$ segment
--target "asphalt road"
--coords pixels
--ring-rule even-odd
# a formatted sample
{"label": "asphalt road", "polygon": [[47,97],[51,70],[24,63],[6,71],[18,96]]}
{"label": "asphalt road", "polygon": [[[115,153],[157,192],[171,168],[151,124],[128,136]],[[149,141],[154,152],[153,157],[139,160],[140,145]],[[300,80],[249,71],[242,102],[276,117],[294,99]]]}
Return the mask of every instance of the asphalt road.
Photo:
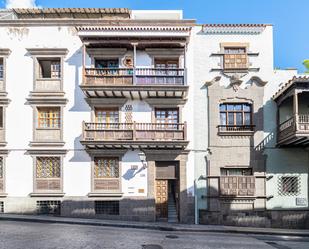
{"label": "asphalt road", "polygon": [[219,233],[172,232],[122,228],[93,226],[79,225],[71,225],[51,223],[39,223],[8,221],[0,221],[0,249],[54,249],[58,248],[69,249],[75,248],[90,249],[209,249],[217,248],[224,249],[257,249],[309,249],[309,238],[278,236],[252,235]]}

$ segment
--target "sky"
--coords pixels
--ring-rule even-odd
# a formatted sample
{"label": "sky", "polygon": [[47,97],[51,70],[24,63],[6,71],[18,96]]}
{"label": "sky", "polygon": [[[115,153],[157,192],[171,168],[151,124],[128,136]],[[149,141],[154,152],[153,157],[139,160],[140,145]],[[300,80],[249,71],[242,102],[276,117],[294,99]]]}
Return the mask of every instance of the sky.
{"label": "sky", "polygon": [[65,7],[76,7],[80,8],[85,7],[108,7],[113,8],[124,7],[132,9],[181,9],[184,13],[184,18],[191,19],[196,19],[197,23],[201,24],[208,23],[265,23],[274,25],[274,39],[275,67],[283,69],[288,68],[296,68],[301,72],[306,71],[302,63],[304,59],[309,59],[309,0],[112,0],[16,0],[0,0],[0,8],[25,7],[39,7],[43,8],[54,7],[60,8]]}

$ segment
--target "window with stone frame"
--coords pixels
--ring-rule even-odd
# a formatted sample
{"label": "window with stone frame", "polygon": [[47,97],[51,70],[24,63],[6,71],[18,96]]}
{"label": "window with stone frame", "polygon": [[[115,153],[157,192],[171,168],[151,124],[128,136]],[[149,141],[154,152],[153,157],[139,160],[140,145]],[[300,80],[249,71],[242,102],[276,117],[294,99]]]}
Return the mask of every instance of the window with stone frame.
{"label": "window with stone frame", "polygon": [[39,78],[43,78],[43,79],[47,78],[54,79],[60,79],[61,77],[61,62],[60,58],[40,58],[38,59],[39,71]]}
{"label": "window with stone frame", "polygon": [[94,158],[94,178],[119,178],[119,159],[115,157],[98,157]]}
{"label": "window with stone frame", "polygon": [[224,103],[219,105],[220,115],[220,126],[221,130],[242,130],[247,127],[248,128],[244,130],[251,130],[253,129],[252,118],[252,105],[248,103]]}
{"label": "window with stone frame", "polygon": [[286,196],[296,196],[300,194],[300,176],[298,175],[293,175],[289,176],[280,176],[278,179],[279,191],[279,195]]}
{"label": "window with stone frame", "polygon": [[4,122],[3,124],[4,116],[3,118],[4,114],[4,111],[3,106],[0,106],[0,128],[4,128]]}
{"label": "window with stone frame", "polygon": [[4,76],[4,62],[3,58],[0,58],[0,80],[3,80]]}
{"label": "window with stone frame", "polygon": [[3,179],[4,175],[4,168],[3,161],[3,157],[0,157],[0,179]]}
{"label": "window with stone frame", "polygon": [[61,124],[61,118],[60,107],[39,107],[37,108],[38,112],[38,128],[55,128],[59,129]]}
{"label": "window with stone frame", "polygon": [[248,69],[248,61],[247,48],[245,47],[224,47],[224,58],[223,56],[224,64],[224,70],[237,70]]}
{"label": "window with stone frame", "polygon": [[165,129],[177,129],[178,124],[179,120],[179,113],[178,108],[156,108],[155,111],[155,117],[158,129],[162,128]]}
{"label": "window with stone frame", "polygon": [[60,178],[61,176],[61,158],[59,157],[47,157],[41,156],[43,157],[36,157],[36,178]]}

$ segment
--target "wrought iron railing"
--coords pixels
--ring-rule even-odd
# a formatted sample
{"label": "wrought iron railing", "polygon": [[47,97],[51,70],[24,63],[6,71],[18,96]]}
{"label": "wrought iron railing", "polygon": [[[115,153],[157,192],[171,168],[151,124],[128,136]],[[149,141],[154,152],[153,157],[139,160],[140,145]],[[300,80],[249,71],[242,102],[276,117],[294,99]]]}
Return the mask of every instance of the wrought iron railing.
{"label": "wrought iron railing", "polygon": [[253,125],[220,125],[218,126],[219,132],[243,132],[254,131],[254,127],[256,126]]}

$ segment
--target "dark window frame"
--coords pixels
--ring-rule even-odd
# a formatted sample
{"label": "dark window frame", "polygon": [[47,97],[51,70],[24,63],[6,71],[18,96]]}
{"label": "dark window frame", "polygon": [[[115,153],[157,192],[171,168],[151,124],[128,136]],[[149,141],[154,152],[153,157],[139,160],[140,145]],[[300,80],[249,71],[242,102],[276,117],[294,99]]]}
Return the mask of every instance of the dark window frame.
{"label": "dark window frame", "polygon": [[[252,104],[248,103],[222,103],[219,105],[220,125],[223,126],[252,126],[253,124],[253,108]],[[237,124],[237,118],[238,114],[241,114],[241,124]],[[246,122],[246,114],[249,114],[249,122],[247,125]],[[222,114],[225,114],[225,123],[222,122]],[[230,114],[232,114],[233,118],[233,122],[231,124],[230,121]],[[245,110],[244,111],[244,106],[245,106],[249,107],[249,111]],[[235,106],[241,106],[241,110],[237,110]],[[233,106],[233,110],[229,110],[229,106]],[[220,107],[224,107],[225,106],[224,110]]]}
{"label": "dark window frame", "polygon": [[[39,57],[41,58],[37,58],[38,64],[39,73],[38,75],[39,79],[60,79],[61,77],[62,71],[61,58],[59,57]],[[46,69],[44,68],[47,67]],[[48,68],[49,66],[49,70]]]}

